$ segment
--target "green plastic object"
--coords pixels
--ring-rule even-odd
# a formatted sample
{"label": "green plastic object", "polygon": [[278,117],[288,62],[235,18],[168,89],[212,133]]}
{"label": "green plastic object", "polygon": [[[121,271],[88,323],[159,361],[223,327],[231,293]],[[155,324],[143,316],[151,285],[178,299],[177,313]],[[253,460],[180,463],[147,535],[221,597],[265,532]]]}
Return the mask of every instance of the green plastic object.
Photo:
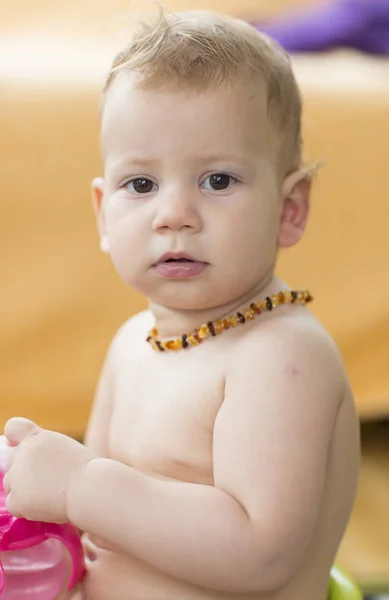
{"label": "green plastic object", "polygon": [[328,600],[363,600],[362,594],[355,582],[352,579],[346,572],[335,565],[331,570],[329,589]]}

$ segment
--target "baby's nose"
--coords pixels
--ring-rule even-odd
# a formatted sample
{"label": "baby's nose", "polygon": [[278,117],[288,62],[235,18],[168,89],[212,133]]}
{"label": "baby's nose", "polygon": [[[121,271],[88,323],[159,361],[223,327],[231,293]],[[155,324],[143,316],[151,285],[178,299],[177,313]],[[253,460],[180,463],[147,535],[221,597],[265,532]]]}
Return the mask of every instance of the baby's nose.
{"label": "baby's nose", "polygon": [[179,194],[177,193],[165,198],[158,204],[157,209],[153,223],[153,230],[161,232],[169,230],[178,231],[185,229],[192,231],[198,231],[202,226],[202,220],[197,206],[193,199],[184,193]]}

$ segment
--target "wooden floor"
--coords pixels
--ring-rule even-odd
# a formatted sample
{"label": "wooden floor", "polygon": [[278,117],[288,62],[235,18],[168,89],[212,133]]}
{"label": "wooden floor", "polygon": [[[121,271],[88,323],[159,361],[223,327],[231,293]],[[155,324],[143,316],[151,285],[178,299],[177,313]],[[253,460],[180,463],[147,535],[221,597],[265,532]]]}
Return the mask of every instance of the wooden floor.
{"label": "wooden floor", "polygon": [[385,423],[362,425],[362,459],[359,488],[354,510],[345,536],[340,549],[337,562],[343,567],[350,571],[365,590],[371,590],[378,589],[389,590],[389,420]]}

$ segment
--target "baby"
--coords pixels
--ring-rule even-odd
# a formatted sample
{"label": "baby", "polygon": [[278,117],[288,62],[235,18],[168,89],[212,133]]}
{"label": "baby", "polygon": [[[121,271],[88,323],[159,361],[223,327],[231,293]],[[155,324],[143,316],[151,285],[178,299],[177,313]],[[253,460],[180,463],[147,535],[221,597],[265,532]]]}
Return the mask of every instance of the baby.
{"label": "baby", "polygon": [[17,516],[55,522],[72,521],[83,533],[87,573],[81,587],[70,597],[87,600],[325,600],[331,568],[350,515],[356,491],[359,461],[359,426],[353,398],[339,352],[327,332],[305,306],[312,298],[308,290],[292,290],[274,274],[278,250],[298,244],[308,221],[311,172],[302,165],[300,132],[301,100],[288,58],[277,45],[242,21],[212,13],[195,11],[159,17],[157,23],[143,25],[115,60],[104,91],[101,131],[104,177],[93,180],[92,191],[103,251],[109,254],[122,280],[147,297],[150,309],[129,319],[114,337],[104,365],[84,445],[18,417],[8,422],[5,432],[13,448],[5,481],[9,509]]}

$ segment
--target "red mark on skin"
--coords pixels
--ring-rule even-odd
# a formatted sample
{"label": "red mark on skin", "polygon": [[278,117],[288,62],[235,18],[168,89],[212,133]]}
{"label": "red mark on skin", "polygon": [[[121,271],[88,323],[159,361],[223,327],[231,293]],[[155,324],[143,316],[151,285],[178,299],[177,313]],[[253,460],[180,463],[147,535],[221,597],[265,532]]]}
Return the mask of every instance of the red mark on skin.
{"label": "red mark on skin", "polygon": [[297,367],[294,365],[288,365],[286,369],[286,373],[292,377],[294,377],[298,376],[301,372],[301,370]]}

